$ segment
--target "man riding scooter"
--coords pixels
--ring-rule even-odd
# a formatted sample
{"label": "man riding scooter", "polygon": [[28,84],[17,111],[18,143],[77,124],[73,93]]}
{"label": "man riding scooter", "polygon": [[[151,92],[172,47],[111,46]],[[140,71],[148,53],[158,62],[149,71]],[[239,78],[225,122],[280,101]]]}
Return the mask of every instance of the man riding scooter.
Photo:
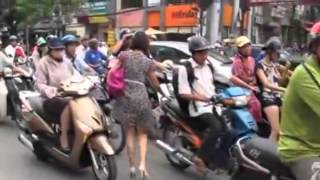
{"label": "man riding scooter", "polygon": [[[207,105],[215,95],[216,91],[214,80],[220,77],[225,78],[226,74],[225,72],[219,72],[219,68],[215,68],[213,63],[208,58],[208,52],[212,47],[203,37],[195,36],[189,39],[189,50],[192,54],[192,58],[187,61],[185,67],[179,69],[178,82],[178,93],[181,98],[189,102],[188,111],[190,117],[187,123],[193,128],[201,131],[208,128],[210,131],[208,139],[204,141],[200,155],[203,160],[208,162],[212,156],[212,144],[219,135],[224,132],[224,125],[218,117],[213,112],[213,105]],[[249,85],[238,78],[231,75],[227,77],[229,81],[241,86],[250,89]],[[198,165],[203,167],[203,163],[198,157],[194,160]],[[193,71],[192,75],[189,71]]]}
{"label": "man riding scooter", "polygon": [[281,124],[281,130],[279,144],[279,149],[282,160],[288,164],[297,180],[320,180],[320,140],[319,136],[320,120],[320,108],[319,110],[320,102],[320,21],[313,26],[311,30],[312,39],[309,44],[309,48],[310,56],[307,57],[305,62],[297,68],[291,78],[285,94],[282,111]]}

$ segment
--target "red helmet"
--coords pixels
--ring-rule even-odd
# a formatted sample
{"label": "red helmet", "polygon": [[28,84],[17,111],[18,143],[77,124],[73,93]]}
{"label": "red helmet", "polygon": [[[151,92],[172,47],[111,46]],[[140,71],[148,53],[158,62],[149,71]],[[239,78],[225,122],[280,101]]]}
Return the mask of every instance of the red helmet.
{"label": "red helmet", "polygon": [[21,47],[17,47],[15,52],[15,56],[18,57],[26,58],[24,57],[26,57],[24,51]]}
{"label": "red helmet", "polygon": [[318,21],[318,22],[314,24],[310,30],[310,33],[312,37],[314,37],[320,35],[320,21]]}

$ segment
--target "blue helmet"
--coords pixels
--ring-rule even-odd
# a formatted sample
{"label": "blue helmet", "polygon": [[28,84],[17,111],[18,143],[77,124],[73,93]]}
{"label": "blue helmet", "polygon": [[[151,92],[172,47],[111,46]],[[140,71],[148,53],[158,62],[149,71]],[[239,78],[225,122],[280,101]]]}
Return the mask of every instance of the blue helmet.
{"label": "blue helmet", "polygon": [[69,35],[65,35],[62,39],[63,43],[66,45],[72,43],[78,43],[79,41],[77,37],[71,34],[67,34]]}
{"label": "blue helmet", "polygon": [[65,47],[63,40],[57,37],[53,38],[52,38],[48,41],[48,45],[49,49],[64,49]]}

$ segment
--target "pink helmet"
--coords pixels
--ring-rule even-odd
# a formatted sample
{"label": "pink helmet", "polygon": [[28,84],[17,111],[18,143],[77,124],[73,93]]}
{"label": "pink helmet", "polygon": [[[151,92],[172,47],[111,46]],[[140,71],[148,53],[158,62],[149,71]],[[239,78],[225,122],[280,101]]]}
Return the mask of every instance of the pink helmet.
{"label": "pink helmet", "polygon": [[320,21],[319,21],[315,23],[310,30],[310,35],[313,37],[320,35]]}

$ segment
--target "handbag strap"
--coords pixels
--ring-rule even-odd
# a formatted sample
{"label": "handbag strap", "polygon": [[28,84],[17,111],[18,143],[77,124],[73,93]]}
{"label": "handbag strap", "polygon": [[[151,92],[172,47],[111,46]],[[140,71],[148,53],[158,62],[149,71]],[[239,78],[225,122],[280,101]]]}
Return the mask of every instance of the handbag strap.
{"label": "handbag strap", "polygon": [[303,64],[302,64],[304,68],[314,82],[318,87],[320,90],[320,84],[315,77],[311,72],[311,71],[304,62]]}

